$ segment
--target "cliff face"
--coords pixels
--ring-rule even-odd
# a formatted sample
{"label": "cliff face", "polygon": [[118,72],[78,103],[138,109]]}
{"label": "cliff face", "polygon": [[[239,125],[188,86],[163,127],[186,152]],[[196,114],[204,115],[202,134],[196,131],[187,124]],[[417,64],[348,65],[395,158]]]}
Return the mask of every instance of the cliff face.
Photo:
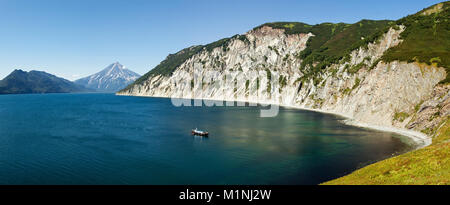
{"label": "cliff face", "polygon": [[233,101],[246,101],[262,103],[270,103],[314,109],[340,114],[364,123],[379,126],[413,129],[431,134],[449,114],[449,86],[437,84],[446,77],[445,69],[417,63],[395,62],[385,63],[379,60],[386,50],[401,43],[400,34],[405,30],[404,26],[395,29],[391,28],[375,42],[354,50],[349,61],[331,65],[325,70],[313,78],[302,78],[305,72],[299,68],[303,59],[298,57],[300,52],[306,48],[306,43],[313,33],[288,35],[282,30],[264,26],[246,33],[243,37],[234,37],[221,47],[214,48],[210,51],[204,49],[183,62],[171,75],[153,75],[143,82],[118,93],[122,95],[209,99]]}
{"label": "cliff face", "polygon": [[405,26],[401,25],[389,29],[375,41],[350,52],[349,58],[330,65],[313,76],[308,76],[314,65],[302,66],[301,52],[308,46],[307,41],[315,35],[311,33],[286,34],[285,30],[264,26],[254,29],[243,35],[230,38],[214,48],[195,48],[200,50],[183,62],[169,75],[156,73],[118,93],[120,95],[126,95],[183,98],[195,98],[234,101],[245,101],[263,103],[270,103],[303,108],[309,108],[343,115],[362,123],[378,126],[412,129],[430,135],[448,118],[450,105],[449,84],[438,84],[447,77],[446,68],[413,62],[392,61],[388,63],[381,61],[382,56],[389,49],[402,43],[401,33],[405,31]]}
{"label": "cliff face", "polygon": [[[278,91],[272,88],[270,93],[266,91],[268,79],[266,70],[277,72],[287,77],[288,85],[282,90],[281,94],[283,101],[289,97],[293,98],[297,90],[294,81],[302,75],[301,71],[298,69],[301,61],[294,56],[306,47],[306,41],[313,34],[285,35],[282,30],[265,27],[264,28],[250,32],[245,35],[247,40],[232,39],[226,47],[219,47],[212,50],[211,52],[204,50],[190,58],[185,62],[170,76],[157,75],[150,78],[141,85],[137,85],[129,89],[119,93],[120,94],[165,97],[192,98],[203,98],[223,100],[245,100],[261,102],[276,102],[276,99],[271,98],[271,93]],[[195,73],[196,76],[208,76],[212,74],[212,78],[217,81],[215,85],[210,81],[206,85],[200,82],[195,82],[192,88],[190,83],[193,78]],[[239,81],[241,85],[235,86],[235,81]],[[248,81],[247,86],[243,85]],[[202,79],[193,79],[196,81]]]}

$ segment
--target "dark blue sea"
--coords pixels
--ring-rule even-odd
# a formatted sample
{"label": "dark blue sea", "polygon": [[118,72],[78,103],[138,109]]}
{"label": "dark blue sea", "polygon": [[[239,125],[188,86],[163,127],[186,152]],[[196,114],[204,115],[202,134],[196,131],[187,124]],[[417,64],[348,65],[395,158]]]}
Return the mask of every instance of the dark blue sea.
{"label": "dark blue sea", "polygon": [[[349,126],[342,123],[342,118],[332,115],[288,108],[280,108],[279,116],[272,118],[260,118],[260,107],[174,107],[170,99],[117,96],[110,94],[33,94],[31,95],[0,95],[0,184],[149,184],[153,185],[180,184],[316,184],[348,174],[358,168],[382,159],[414,149],[414,145],[404,137],[391,133]],[[210,131],[209,138],[195,137],[190,134],[193,127]]]}

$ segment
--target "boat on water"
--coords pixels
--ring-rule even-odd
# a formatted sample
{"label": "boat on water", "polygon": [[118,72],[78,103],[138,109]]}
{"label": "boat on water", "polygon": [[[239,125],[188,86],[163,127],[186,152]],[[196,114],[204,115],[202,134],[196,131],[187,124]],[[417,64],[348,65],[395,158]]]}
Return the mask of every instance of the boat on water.
{"label": "boat on water", "polygon": [[208,137],[209,133],[208,132],[199,130],[197,128],[191,131],[192,135],[201,136]]}

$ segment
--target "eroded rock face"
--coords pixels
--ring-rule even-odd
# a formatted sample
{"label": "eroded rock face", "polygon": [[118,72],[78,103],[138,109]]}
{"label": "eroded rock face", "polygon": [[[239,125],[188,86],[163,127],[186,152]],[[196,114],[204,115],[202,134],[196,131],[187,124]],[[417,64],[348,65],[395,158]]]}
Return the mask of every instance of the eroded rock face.
{"label": "eroded rock face", "polygon": [[[326,80],[326,84],[322,87],[318,86],[315,92],[322,100],[322,105],[316,105],[317,98],[311,98],[306,100],[305,105],[314,106],[324,110],[343,114],[362,122],[383,126],[392,126],[395,113],[405,112],[409,113],[412,108],[423,100],[429,97],[436,84],[446,76],[445,70],[431,67],[423,69],[413,64],[394,62],[389,64],[379,63],[374,69],[370,70],[363,68],[358,73],[344,77],[331,77]],[[404,127],[404,124],[393,124],[399,127]],[[331,98],[326,96],[333,96]]]}
{"label": "eroded rock face", "polygon": [[[386,50],[401,43],[400,34],[405,28],[401,26],[398,30],[391,29],[378,41],[370,44],[365,48],[360,48],[352,52],[350,62],[332,65],[313,79],[304,80],[300,79],[304,74],[300,69],[301,59],[297,57],[300,52],[306,48],[306,43],[313,34],[286,35],[283,30],[265,26],[259,29],[253,30],[245,34],[246,40],[232,39],[226,46],[216,48],[211,51],[204,50],[188,59],[170,76],[164,76],[160,75],[151,77],[141,85],[137,85],[118,94],[125,95],[188,98],[196,98],[232,101],[236,100],[263,103],[277,103],[283,105],[317,109],[329,112],[337,113],[362,122],[382,126],[391,126],[417,130],[430,134],[427,130],[434,130],[449,114],[449,86],[437,85],[446,75],[445,69],[411,63],[399,62],[384,63],[378,60]],[[358,70],[351,69],[358,66]]]}
{"label": "eroded rock face", "polygon": [[428,99],[421,101],[415,106],[413,111],[410,111],[411,115],[405,120],[406,124],[406,128],[411,129],[419,130],[425,133],[429,134],[433,134],[436,129],[440,127],[443,122],[450,116],[450,85],[437,85],[433,90]]}

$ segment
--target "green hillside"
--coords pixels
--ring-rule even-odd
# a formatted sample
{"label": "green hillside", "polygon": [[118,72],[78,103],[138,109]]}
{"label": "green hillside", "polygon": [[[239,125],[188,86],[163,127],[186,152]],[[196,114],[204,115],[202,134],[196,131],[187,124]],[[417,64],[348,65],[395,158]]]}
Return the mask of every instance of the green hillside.
{"label": "green hillside", "polygon": [[[363,20],[353,24],[337,23],[339,24],[325,23],[314,25],[310,25],[302,23],[290,22],[283,22],[267,23],[258,27],[267,26],[279,29],[283,29],[287,34],[310,33],[315,35],[309,39],[307,43],[307,48],[297,56],[303,60],[300,70],[301,68],[305,73],[305,78],[315,77],[320,72],[328,66],[341,62],[343,60],[349,60],[349,56],[352,51],[362,46],[365,46],[379,38],[383,34],[393,25],[394,21],[384,20],[377,21],[371,20]],[[311,69],[309,70],[304,70],[308,65]]]}
{"label": "green hillside", "polygon": [[[282,22],[266,23],[253,29],[257,29],[266,26],[278,29],[284,29],[286,34],[311,33],[315,35],[308,40],[306,49],[299,53],[297,57],[303,60],[300,68],[305,74],[304,78],[314,78],[327,67],[333,64],[341,63],[349,60],[349,54],[354,50],[360,47],[364,47],[378,39],[391,28],[399,29],[398,25],[405,25],[406,29],[401,35],[403,42],[399,45],[388,50],[381,59],[386,62],[397,60],[411,62],[420,62],[445,67],[449,73],[450,55],[449,6],[450,2],[444,2],[423,10],[417,14],[411,15],[396,21],[384,20],[362,20],[354,24],[338,23],[325,23],[314,25],[310,25],[298,22]],[[171,54],[156,67],[125,89],[127,89],[146,80],[151,76],[158,75],[170,76],[182,63],[196,54],[203,50],[211,51],[215,48],[222,47],[225,49],[231,39],[238,38],[244,41],[249,42],[244,35],[236,35],[230,38],[225,38],[207,45],[195,46],[184,49],[175,54]],[[448,83],[450,80],[449,74],[442,83]]]}
{"label": "green hillside", "polygon": [[140,84],[151,76],[157,75],[162,74],[160,75],[170,76],[176,69],[179,66],[188,59],[203,49],[203,46],[194,46],[187,48],[180,51],[175,54],[171,54],[163,61],[160,64],[150,71],[143,76],[138,79],[132,84],[127,87],[130,87],[136,84]]}
{"label": "green hillside", "polygon": [[169,54],[161,63],[131,84],[122,90],[126,90],[136,85],[141,84],[150,77],[158,75],[169,76],[182,64],[187,60],[196,54],[203,50],[211,52],[215,48],[221,47],[225,48],[232,39],[239,39],[245,42],[249,42],[248,41],[245,36],[241,35],[236,35],[229,38],[225,38],[206,45],[201,45],[189,47],[182,50],[174,54]]}
{"label": "green hillside", "polygon": [[450,83],[450,8],[450,2],[448,1],[427,8],[413,15],[410,15],[397,21],[396,24],[406,26],[406,30],[400,34],[403,41],[401,44],[388,50],[382,58],[383,61],[388,62],[396,60],[411,62],[416,62],[425,63],[430,65],[434,64],[434,65],[446,68],[447,74],[447,78],[441,83]]}
{"label": "green hillside", "polygon": [[[363,20],[354,24],[337,23],[339,24],[326,23],[315,25],[311,25],[295,22],[281,22],[264,24],[253,29],[257,29],[263,26],[269,26],[275,28],[280,28],[285,29],[287,34],[306,33],[312,32],[315,36],[307,42],[307,48],[299,55],[304,61],[303,67],[317,61],[321,62],[318,69],[324,68],[332,63],[336,63],[352,50],[367,42],[371,35],[378,34],[384,29],[393,22],[385,20],[381,21]],[[206,45],[195,46],[184,49],[175,54],[171,54],[157,66],[149,72],[124,89],[125,90],[130,88],[137,84],[141,84],[151,76],[160,75],[169,76],[184,62],[196,54],[203,50],[211,51],[215,48],[220,47],[225,48],[232,39],[239,39],[245,42],[249,42],[244,35],[236,35],[229,38],[225,38]]]}
{"label": "green hillside", "polygon": [[[433,135],[433,142],[430,146],[372,164],[343,177],[324,183],[324,185],[381,185],[386,184],[393,185],[398,184],[425,185],[427,184],[450,185],[450,118],[448,117]],[[389,62],[397,60],[402,61],[424,63],[445,68],[447,72],[447,77],[441,83],[446,84],[450,83],[450,33],[449,14],[450,2],[446,1],[427,8],[419,12],[396,21],[396,25],[405,25],[406,29],[401,35],[403,42],[397,46],[390,49],[382,56],[382,61]]]}

